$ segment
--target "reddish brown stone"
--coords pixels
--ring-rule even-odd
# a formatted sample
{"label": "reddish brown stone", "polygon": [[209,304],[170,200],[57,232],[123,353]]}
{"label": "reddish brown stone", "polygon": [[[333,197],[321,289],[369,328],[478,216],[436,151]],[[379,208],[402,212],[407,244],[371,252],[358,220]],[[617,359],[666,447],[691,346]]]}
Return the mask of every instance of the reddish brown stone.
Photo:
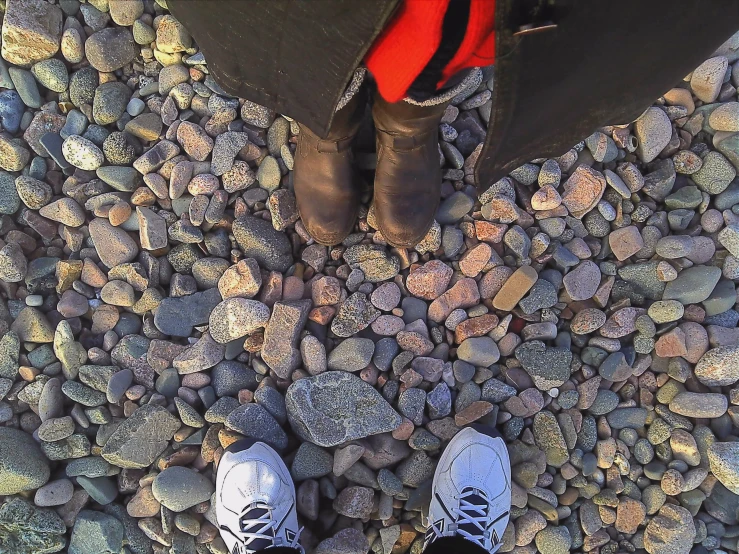
{"label": "reddish brown stone", "polygon": [[396,541],[391,551],[391,554],[405,554],[410,548],[418,534],[410,524],[406,523],[402,523],[400,526],[400,535]]}
{"label": "reddish brown stone", "polygon": [[705,310],[700,306],[696,304],[692,304],[685,307],[683,318],[685,321],[689,321],[698,323],[702,323],[705,319],[706,315]]}
{"label": "reddish brown stone", "polygon": [[158,373],[172,366],[174,359],[187,349],[187,346],[175,344],[167,341],[156,339],[152,339],[147,352],[147,363]]}
{"label": "reddish brown stone", "polygon": [[638,228],[633,225],[614,230],[609,236],[609,244],[614,254],[619,261],[625,260],[640,250],[644,246],[644,242]]}
{"label": "reddish brown stone", "polygon": [[186,466],[193,463],[200,453],[200,449],[194,446],[186,446],[165,457],[159,458],[157,465],[160,470],[163,470],[169,467],[178,466]]}
{"label": "reddish brown stone", "polygon": [[336,277],[327,276],[319,279],[314,282],[311,289],[312,298],[314,306],[325,306],[337,304],[341,299],[341,283]]}
{"label": "reddish brown stone", "polygon": [[436,299],[430,306],[428,312],[428,317],[433,321],[440,323],[444,321],[454,309],[461,308],[468,308],[474,306],[480,299],[477,283],[472,279],[466,278],[460,280],[450,289]]}
{"label": "reddish brown stone", "polygon": [[429,339],[418,333],[413,331],[400,331],[396,336],[397,344],[404,350],[411,352],[417,356],[426,356],[431,353],[434,347],[433,343]]}
{"label": "reddish brown stone", "polygon": [[504,235],[508,228],[506,224],[493,223],[486,221],[475,221],[475,233],[478,240],[491,243],[501,243],[503,239]]}
{"label": "reddish brown stone", "polygon": [[213,148],[214,142],[205,132],[200,126],[186,121],[180,123],[177,129],[177,141],[188,155],[195,160],[202,161],[206,160]]}
{"label": "reddish brown stone", "polygon": [[244,350],[248,352],[257,352],[261,350],[264,342],[264,331],[260,329],[256,331],[251,335],[245,339],[244,346]]}
{"label": "reddish brown stone", "polygon": [[153,517],[158,515],[160,511],[160,504],[153,495],[150,485],[139,489],[126,506],[127,514],[136,518]]}
{"label": "reddish brown stone", "polygon": [[463,274],[468,277],[476,277],[489,262],[492,254],[492,250],[490,246],[483,242],[478,244],[466,252],[459,261],[459,267]]}
{"label": "reddish brown stone", "polygon": [[612,314],[611,316],[599,330],[600,335],[607,338],[620,338],[632,333],[636,330],[636,319],[647,311],[641,308],[627,307],[619,310]]}
{"label": "reddish brown stone", "polygon": [[392,437],[397,440],[401,440],[403,441],[408,440],[412,434],[415,428],[411,420],[407,418],[403,418],[401,425],[395,429],[392,433]]}
{"label": "reddish brown stone", "polygon": [[484,274],[479,284],[479,294],[482,299],[491,299],[495,297],[506,281],[513,273],[515,269],[505,266],[497,266]]}
{"label": "reddish brown stone", "polygon": [[508,332],[502,337],[498,343],[498,346],[501,356],[508,356],[512,355],[516,347],[521,344],[522,341],[519,335],[513,332]]}
{"label": "reddish brown stone", "polygon": [[452,268],[439,260],[432,260],[420,267],[413,269],[406,280],[406,287],[410,293],[417,297],[429,300],[434,300],[444,293],[448,285],[453,273]]}
{"label": "reddish brown stone", "polygon": [[544,405],[544,399],[542,394],[537,388],[530,388],[521,392],[518,396],[510,398],[504,402],[504,408],[512,415],[518,417],[531,417],[542,409]]}
{"label": "reddish brown stone", "polygon": [[91,332],[94,334],[102,334],[113,329],[118,322],[120,316],[117,308],[106,304],[102,304],[93,312]]}
{"label": "reddish brown stone", "polygon": [[605,191],[606,181],[601,173],[585,165],[580,165],[575,170],[570,177],[564,184],[564,193],[562,196],[562,202],[567,208],[572,216],[577,218],[581,218],[596,206]]}
{"label": "reddish brown stone", "polygon": [[459,344],[468,338],[473,337],[479,337],[485,335],[498,325],[499,319],[495,314],[485,314],[481,316],[471,318],[461,322],[455,329],[455,342]]}
{"label": "reddish brown stone", "polygon": [[49,154],[39,141],[42,136],[48,133],[57,133],[62,129],[66,122],[66,118],[62,115],[55,114],[47,111],[37,111],[29,126],[24,133],[23,138],[37,155],[48,158]]}
{"label": "reddish brown stone", "polygon": [[586,308],[577,313],[570,323],[571,332],[578,334],[588,334],[593,332],[602,326],[606,320],[606,315],[601,310],[594,308]]}
{"label": "reddish brown stone", "polygon": [[546,210],[552,210],[557,208],[562,202],[560,194],[557,191],[552,185],[546,185],[541,188],[532,196],[531,201],[532,208],[537,211]]}
{"label": "reddish brown stone", "polygon": [[685,356],[688,352],[686,345],[686,336],[682,329],[678,327],[663,335],[659,338],[655,344],[655,353],[660,357],[668,357]]}
{"label": "reddish brown stone", "polygon": [[263,280],[262,288],[258,298],[261,302],[268,306],[272,307],[274,304],[282,299],[283,277],[281,273],[272,271]]}
{"label": "reddish brown stone", "polygon": [[336,312],[336,309],[330,306],[322,306],[324,307],[313,308],[309,314],[308,319],[317,323],[321,325],[328,325],[333,318]]}
{"label": "reddish brown stone", "polygon": [[44,238],[50,240],[57,236],[58,224],[51,221],[41,216],[36,212],[27,209],[23,214],[22,217],[27,225]]}
{"label": "reddish brown stone", "polygon": [[460,412],[455,415],[455,424],[459,426],[463,426],[478,420],[489,413],[494,409],[494,405],[488,402],[482,401],[475,401]]}
{"label": "reddish brown stone", "polygon": [[206,521],[201,524],[200,532],[195,538],[195,544],[207,544],[213,541],[217,537],[219,536],[219,532],[218,528]]}
{"label": "reddish brown stone", "polygon": [[679,325],[685,336],[685,343],[687,351],[683,357],[690,363],[697,364],[703,355],[709,349],[709,337],[705,328],[698,323],[692,322],[684,322]]}
{"label": "reddish brown stone", "polygon": [[577,407],[578,409],[585,410],[591,407],[596,398],[602,378],[600,376],[596,376],[576,386],[579,396]]}
{"label": "reddish brown stone", "polygon": [[400,392],[409,388],[413,388],[419,386],[423,381],[423,376],[417,372],[413,369],[408,369],[401,375],[400,380],[403,384]]}

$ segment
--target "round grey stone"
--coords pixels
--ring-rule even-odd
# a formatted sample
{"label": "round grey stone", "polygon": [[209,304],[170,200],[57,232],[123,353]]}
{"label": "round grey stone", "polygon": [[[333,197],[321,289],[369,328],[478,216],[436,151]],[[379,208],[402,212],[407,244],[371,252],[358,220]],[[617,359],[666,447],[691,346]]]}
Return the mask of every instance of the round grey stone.
{"label": "round grey stone", "polygon": [[47,459],[31,436],[19,430],[7,427],[0,427],[0,495],[13,495],[24,491],[35,490],[43,485],[49,480],[50,470]]}
{"label": "round grey stone", "polygon": [[40,84],[46,88],[54,92],[61,93],[66,91],[68,87],[69,79],[68,71],[65,64],[61,60],[54,58],[41,61],[32,66],[31,71]]}
{"label": "round grey stone", "polygon": [[218,397],[227,396],[236,396],[241,389],[252,389],[257,386],[256,372],[252,369],[239,362],[226,360],[219,363],[211,370],[211,385],[215,391]]}
{"label": "round grey stone", "polygon": [[567,554],[570,550],[572,542],[569,530],[564,526],[555,526],[549,525],[537,533],[535,539],[536,546],[541,554]]}
{"label": "round grey stone", "polygon": [[342,443],[380,433],[387,433],[396,429],[402,422],[400,415],[395,412],[375,388],[350,373],[338,371],[329,371],[316,376],[298,380],[289,387],[286,396],[288,418],[294,431],[303,439],[325,447],[335,446]]}
{"label": "round grey stone", "polygon": [[166,469],[157,475],[152,484],[152,492],[155,498],[165,507],[175,512],[181,512],[202,502],[209,500],[214,491],[214,487],[210,480],[203,475],[185,467],[179,466],[174,466]]}
{"label": "round grey stone", "polygon": [[274,388],[270,386],[261,386],[256,391],[254,395],[255,402],[266,409],[280,424],[284,424],[287,420],[286,406],[285,403],[284,396]]}
{"label": "round grey stone", "polygon": [[114,123],[124,114],[131,95],[131,91],[123,82],[113,81],[102,84],[96,88],[93,103],[93,117],[96,123],[102,126]]}
{"label": "round grey stone", "polygon": [[308,479],[316,479],[329,474],[333,466],[333,457],[330,453],[311,443],[307,442],[301,444],[296,454],[291,467],[291,473],[296,482]]}
{"label": "round grey stone", "polygon": [[99,84],[99,74],[93,67],[86,67],[75,72],[70,78],[69,91],[71,101],[75,106],[79,107],[85,104],[92,104],[95,96],[95,91]]}
{"label": "round grey stone", "polygon": [[254,258],[262,266],[270,270],[284,272],[293,264],[292,247],[285,233],[276,231],[268,221],[249,216],[243,216],[235,221],[233,225],[233,234],[246,257]]}
{"label": "round grey stone", "polygon": [[469,363],[477,367],[489,367],[495,363],[500,359],[500,352],[494,340],[489,337],[475,337],[464,340],[457,349],[457,355],[459,359]]}
{"label": "round grey stone", "polygon": [[109,27],[92,34],[85,42],[85,54],[92,67],[101,72],[108,73],[121,68],[132,61],[136,57],[137,50],[132,33],[129,29],[122,27]]}
{"label": "round grey stone", "polygon": [[73,527],[68,550],[68,554],[89,554],[93,553],[110,554],[121,552],[125,532],[124,525],[114,517],[97,511],[83,510],[78,514]]}
{"label": "round grey stone", "polygon": [[439,206],[435,219],[441,225],[446,225],[454,223],[458,221],[468,213],[472,208],[475,200],[463,192],[457,191],[444,200]]}
{"label": "round grey stone", "polygon": [[327,363],[330,370],[337,370],[353,372],[361,370],[368,366],[374,353],[375,347],[374,342],[370,339],[352,337],[341,342],[335,349],[330,352]]}
{"label": "round grey stone", "polygon": [[19,94],[14,90],[5,90],[0,93],[0,121],[4,129],[8,132],[14,134],[18,132],[24,112],[25,108],[24,104]]}

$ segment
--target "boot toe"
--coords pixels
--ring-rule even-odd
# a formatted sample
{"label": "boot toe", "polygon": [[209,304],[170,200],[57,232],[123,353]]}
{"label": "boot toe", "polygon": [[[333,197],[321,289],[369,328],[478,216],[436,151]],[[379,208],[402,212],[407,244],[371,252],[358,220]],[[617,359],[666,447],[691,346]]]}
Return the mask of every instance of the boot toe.
{"label": "boot toe", "polygon": [[433,225],[436,208],[426,210],[422,213],[410,215],[406,211],[401,211],[394,213],[383,213],[378,209],[377,218],[379,229],[387,242],[392,246],[399,248],[412,248],[421,242]]}
{"label": "boot toe", "polygon": [[349,219],[342,222],[336,222],[329,218],[313,217],[312,216],[304,217],[303,212],[299,207],[299,211],[304,226],[312,238],[318,243],[325,246],[331,246],[339,244],[351,233],[356,217],[356,213]]}

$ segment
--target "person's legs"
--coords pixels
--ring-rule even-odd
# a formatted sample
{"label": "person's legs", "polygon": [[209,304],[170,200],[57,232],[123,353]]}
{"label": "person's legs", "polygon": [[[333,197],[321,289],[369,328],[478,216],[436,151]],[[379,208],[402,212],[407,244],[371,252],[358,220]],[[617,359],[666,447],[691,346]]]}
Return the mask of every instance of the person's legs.
{"label": "person's legs", "polygon": [[353,229],[359,207],[360,187],[356,170],[353,166],[353,158],[351,148],[360,125],[367,103],[367,90],[362,84],[364,72],[357,72],[346,93],[339,104],[328,136],[322,139],[301,123],[295,156],[293,182],[297,205],[302,221],[310,235],[318,242],[325,245],[339,244]]}
{"label": "person's legs", "polygon": [[377,133],[377,163],[374,186],[374,204],[377,221],[384,238],[393,246],[410,248],[418,244],[431,228],[440,199],[442,180],[442,174],[439,157],[439,125],[446,108],[454,97],[465,91],[479,86],[482,76],[480,69],[475,68],[453,87],[439,91],[435,96],[421,100],[415,100],[410,97],[400,102],[389,103],[378,94],[374,101],[373,116]]}
{"label": "person's legs", "polygon": [[430,107],[415,106],[406,102],[388,103],[378,95],[374,102],[373,113],[376,128],[377,162],[374,185],[374,207],[379,228],[387,242],[396,247],[412,248],[422,240],[432,225],[440,199],[442,176],[438,152],[438,126],[447,104]]}
{"label": "person's legs", "polygon": [[474,543],[461,537],[444,537],[437,540],[426,547],[423,552],[425,554],[487,554],[488,551]]}

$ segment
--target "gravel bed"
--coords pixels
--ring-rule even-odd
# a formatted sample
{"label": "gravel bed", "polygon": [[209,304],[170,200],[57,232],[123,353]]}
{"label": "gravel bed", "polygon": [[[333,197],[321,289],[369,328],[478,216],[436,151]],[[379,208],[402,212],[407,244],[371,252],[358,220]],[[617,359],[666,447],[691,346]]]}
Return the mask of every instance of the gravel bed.
{"label": "gravel bed", "polygon": [[[739,336],[736,286],[739,281],[739,33],[630,124],[603,128],[555,159],[534,159],[496,183],[484,183],[478,200],[473,172],[491,112],[492,71],[487,70],[481,87],[449,105],[439,130],[444,196],[431,232],[414,250],[389,248],[376,226],[368,189],[355,233],[331,249],[312,242],[300,221],[290,183],[298,125],[283,115],[222,93],[191,36],[167,11],[165,0],[6,0],[2,33],[0,85],[0,551],[20,553],[228,554],[218,532],[213,505],[214,475],[224,448],[245,436],[264,441],[282,452],[298,488],[298,508],[306,550],[323,554],[420,554],[433,470],[443,448],[459,429],[472,422],[498,428],[509,447],[513,484],[511,517],[500,552],[522,554],[579,552],[672,554],[737,552],[739,530]],[[370,182],[374,165],[369,125],[359,133],[357,161]]]}

